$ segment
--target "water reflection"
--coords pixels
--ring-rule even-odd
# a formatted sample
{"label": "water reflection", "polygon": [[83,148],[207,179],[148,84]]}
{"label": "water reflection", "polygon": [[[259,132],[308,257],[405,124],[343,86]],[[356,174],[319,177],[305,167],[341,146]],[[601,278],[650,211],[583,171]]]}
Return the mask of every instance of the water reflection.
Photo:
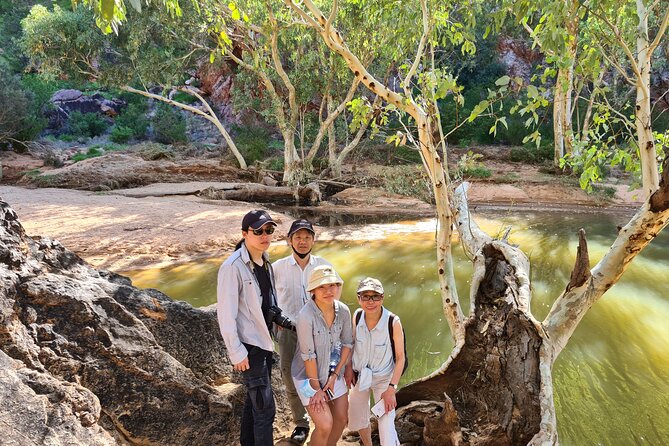
{"label": "water reflection", "polygon": [[[669,294],[666,284],[669,273],[669,232],[665,232],[634,261],[621,280],[587,314],[554,367],[555,398],[562,445],[598,445],[667,444],[669,439]],[[361,278],[371,275],[382,279],[387,295],[386,305],[401,317],[406,329],[410,366],[404,381],[423,376],[440,365],[452,347],[449,331],[442,313],[435,268],[434,223],[429,221],[342,228],[333,241],[318,241],[316,252],[332,262],[345,280],[343,299],[352,309],[356,307],[355,288]],[[482,216],[476,220],[490,234],[501,234],[509,224],[513,227],[510,242],[518,245],[530,256],[533,293],[532,312],[539,321],[546,315],[554,299],[566,286],[574,263],[579,227],[586,228],[592,266],[605,254],[617,234],[617,228],[627,220],[623,217],[561,213],[526,213]],[[185,300],[198,307],[215,303],[216,273],[222,258],[167,269],[131,272],[127,273],[137,286],[158,288],[175,299]],[[468,311],[469,282],[473,268],[457,243],[453,250],[456,262],[455,273],[464,312]],[[270,251],[272,258],[277,259],[289,253],[282,241]],[[359,238],[369,236],[366,240],[350,241],[351,236]]]}

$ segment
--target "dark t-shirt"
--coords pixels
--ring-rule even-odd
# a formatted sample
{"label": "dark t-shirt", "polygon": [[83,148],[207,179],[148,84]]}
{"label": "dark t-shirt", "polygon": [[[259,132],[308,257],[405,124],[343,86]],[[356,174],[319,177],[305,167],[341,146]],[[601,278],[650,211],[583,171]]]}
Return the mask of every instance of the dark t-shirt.
{"label": "dark t-shirt", "polygon": [[[254,272],[260,288],[262,297],[262,309],[266,322],[268,319],[268,315],[269,307],[272,306],[272,295],[271,297],[272,290],[270,277],[268,269],[268,264],[266,261],[262,267],[254,262],[253,261]],[[268,328],[271,333],[272,327],[272,323],[268,323]]]}

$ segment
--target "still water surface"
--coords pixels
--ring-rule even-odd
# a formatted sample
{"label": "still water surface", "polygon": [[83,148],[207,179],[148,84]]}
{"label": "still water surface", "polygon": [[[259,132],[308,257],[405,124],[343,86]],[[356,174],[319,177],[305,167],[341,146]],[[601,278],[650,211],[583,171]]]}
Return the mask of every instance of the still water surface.
{"label": "still water surface", "polygon": [[[570,446],[593,445],[669,445],[669,287],[669,231],[665,231],[632,264],[621,279],[587,314],[554,367],[555,399],[561,443]],[[400,315],[407,334],[407,349],[411,364],[402,382],[423,376],[438,367],[446,358],[452,347],[449,331],[442,313],[435,268],[434,221],[419,221],[341,229],[335,240],[317,242],[315,252],[329,260],[346,281],[342,300],[356,309],[355,288],[359,280],[368,275],[380,278],[386,290],[386,306]],[[603,256],[614,239],[617,226],[625,223],[627,218],[565,212],[479,215],[476,220],[490,234],[502,233],[508,225],[512,226],[511,243],[518,244],[530,258],[533,293],[532,312],[541,321],[568,281],[574,263],[578,228],[586,228],[592,266]],[[212,259],[172,268],[127,272],[136,286],[157,288],[174,299],[187,301],[196,306],[205,306],[216,302],[216,273],[222,259]],[[472,266],[457,243],[453,251],[456,258],[456,277],[464,312],[469,310],[469,284]],[[284,242],[279,242],[270,250],[271,258],[276,259],[289,254]]]}

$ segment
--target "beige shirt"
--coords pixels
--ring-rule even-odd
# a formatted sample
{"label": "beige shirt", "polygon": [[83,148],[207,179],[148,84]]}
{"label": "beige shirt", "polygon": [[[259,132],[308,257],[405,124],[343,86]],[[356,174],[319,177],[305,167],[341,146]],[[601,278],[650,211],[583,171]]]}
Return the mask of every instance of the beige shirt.
{"label": "beige shirt", "polygon": [[272,265],[274,271],[278,306],[282,309],[282,313],[293,321],[296,321],[298,313],[310,298],[309,294],[306,290],[306,286],[311,273],[316,266],[325,265],[332,265],[320,256],[310,255],[309,261],[304,270],[299,265],[292,254],[275,262]]}

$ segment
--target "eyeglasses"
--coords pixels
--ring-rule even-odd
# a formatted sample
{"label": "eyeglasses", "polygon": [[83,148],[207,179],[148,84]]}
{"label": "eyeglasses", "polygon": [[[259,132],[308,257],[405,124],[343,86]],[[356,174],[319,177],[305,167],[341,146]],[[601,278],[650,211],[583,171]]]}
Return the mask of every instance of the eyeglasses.
{"label": "eyeglasses", "polygon": [[264,234],[262,233],[269,235],[273,234],[275,232],[275,228],[274,226],[270,226],[263,229],[262,227],[258,229],[253,229],[252,231],[254,235],[258,236],[262,236]]}
{"label": "eyeglasses", "polygon": [[384,295],[380,294],[368,294],[366,295],[358,295],[359,299],[364,302],[373,301],[381,301],[384,299]]}

